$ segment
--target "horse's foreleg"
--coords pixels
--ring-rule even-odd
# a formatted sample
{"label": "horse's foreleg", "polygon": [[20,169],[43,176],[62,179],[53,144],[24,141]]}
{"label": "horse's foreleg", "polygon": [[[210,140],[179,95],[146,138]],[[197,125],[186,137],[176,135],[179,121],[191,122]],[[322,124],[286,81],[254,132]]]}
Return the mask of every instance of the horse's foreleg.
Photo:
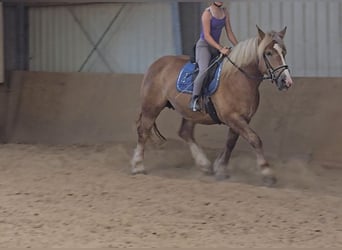
{"label": "horse's foreleg", "polygon": [[226,144],[226,146],[224,150],[217,158],[214,163],[214,171],[216,178],[216,179],[220,180],[225,179],[229,177],[228,168],[229,159],[239,137],[239,136],[240,135],[230,128],[229,127],[228,134]]}
{"label": "horse's foreleg", "polygon": [[261,172],[262,177],[265,184],[270,185],[274,184],[277,180],[274,172],[265,158],[263,150],[262,142],[260,138],[256,133],[256,132],[251,129],[246,120],[240,117],[233,119],[231,119],[228,123],[230,127],[239,133],[243,138],[247,140],[250,145],[254,148],[256,154],[257,160],[257,164]]}
{"label": "horse's foreleg", "polygon": [[155,118],[151,118],[143,113],[141,113],[137,122],[137,126],[138,142],[131,160],[131,173],[134,174],[146,174],[145,168],[143,163],[144,155],[145,144],[151,133],[151,130],[155,121]]}
{"label": "horse's foreleg", "polygon": [[202,149],[199,146],[196,142],[194,138],[194,131],[195,123],[194,123],[183,118],[182,121],[181,126],[178,133],[181,138],[185,141],[186,141],[190,148],[191,153],[195,161],[196,165],[200,167],[203,172],[207,174],[212,174],[211,162],[209,160]]}

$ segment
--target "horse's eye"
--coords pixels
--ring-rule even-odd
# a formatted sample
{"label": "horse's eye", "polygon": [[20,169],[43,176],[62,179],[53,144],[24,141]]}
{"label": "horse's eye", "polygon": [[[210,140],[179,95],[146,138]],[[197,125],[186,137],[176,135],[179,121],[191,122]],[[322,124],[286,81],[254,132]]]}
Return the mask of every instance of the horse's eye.
{"label": "horse's eye", "polygon": [[266,52],[266,56],[272,56],[272,52],[271,51],[267,51],[269,52]]}

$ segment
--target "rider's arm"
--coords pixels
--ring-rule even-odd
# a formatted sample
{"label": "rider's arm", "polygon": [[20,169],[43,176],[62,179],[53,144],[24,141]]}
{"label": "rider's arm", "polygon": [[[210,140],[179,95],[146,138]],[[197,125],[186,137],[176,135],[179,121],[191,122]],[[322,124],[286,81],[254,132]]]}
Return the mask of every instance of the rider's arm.
{"label": "rider's arm", "polygon": [[225,28],[227,35],[227,36],[229,40],[234,46],[238,44],[238,41],[233,31],[232,30],[230,21],[230,17],[228,12],[227,9],[224,9],[226,17]]}

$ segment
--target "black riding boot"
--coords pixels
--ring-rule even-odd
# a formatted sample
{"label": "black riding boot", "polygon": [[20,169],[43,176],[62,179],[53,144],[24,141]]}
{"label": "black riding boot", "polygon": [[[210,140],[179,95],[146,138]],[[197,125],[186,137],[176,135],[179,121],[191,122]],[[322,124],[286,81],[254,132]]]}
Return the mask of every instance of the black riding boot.
{"label": "black riding boot", "polygon": [[199,98],[199,96],[198,95],[194,95],[193,97],[192,95],[191,101],[189,106],[192,111],[197,112],[195,111],[200,111]]}

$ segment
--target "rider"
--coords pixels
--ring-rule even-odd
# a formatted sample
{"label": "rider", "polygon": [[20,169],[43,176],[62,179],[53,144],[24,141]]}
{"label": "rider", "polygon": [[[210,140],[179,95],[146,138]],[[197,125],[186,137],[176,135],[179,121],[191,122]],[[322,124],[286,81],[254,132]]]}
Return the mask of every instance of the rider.
{"label": "rider", "polygon": [[238,42],[231,28],[229,15],[227,9],[223,7],[223,1],[211,1],[210,7],[206,8],[202,15],[201,22],[202,20],[202,30],[200,35],[200,39],[196,42],[196,60],[198,64],[199,68],[199,72],[197,76],[194,81],[194,86],[190,106],[191,111],[200,111],[199,98],[201,91],[204,79],[206,75],[206,70],[208,67],[211,59],[213,55],[217,54],[217,51],[224,55],[228,54],[230,50],[226,47],[220,45],[219,41],[223,27],[225,27],[227,37],[232,44],[236,45]]}

